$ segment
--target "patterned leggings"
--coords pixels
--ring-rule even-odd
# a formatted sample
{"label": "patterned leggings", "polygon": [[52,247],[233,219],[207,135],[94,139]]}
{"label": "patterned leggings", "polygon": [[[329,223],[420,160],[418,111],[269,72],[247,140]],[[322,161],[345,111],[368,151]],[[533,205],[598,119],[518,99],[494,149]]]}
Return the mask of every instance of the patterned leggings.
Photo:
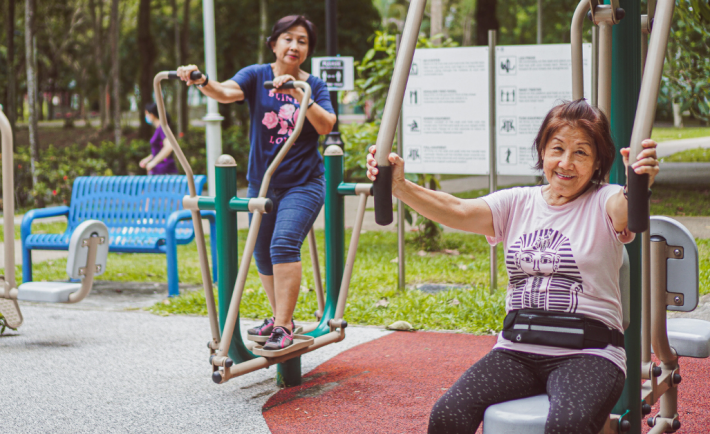
{"label": "patterned leggings", "polygon": [[613,407],[622,393],[625,377],[623,372],[609,360],[594,355],[546,356],[507,350],[497,349],[492,351],[468,369],[436,403],[431,412],[428,430],[429,434],[454,433],[474,434],[482,420],[487,407],[497,403],[547,393],[550,400],[550,409],[545,428],[545,434],[558,434],[581,433],[596,434],[600,431]]}

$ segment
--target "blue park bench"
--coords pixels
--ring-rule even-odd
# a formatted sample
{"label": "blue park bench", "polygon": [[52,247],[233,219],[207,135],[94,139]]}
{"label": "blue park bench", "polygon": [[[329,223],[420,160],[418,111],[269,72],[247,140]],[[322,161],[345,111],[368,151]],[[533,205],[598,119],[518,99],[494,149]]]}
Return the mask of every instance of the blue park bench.
{"label": "blue park bench", "polygon": [[[70,205],[31,210],[24,215],[21,227],[23,262],[23,283],[32,281],[31,250],[68,250],[72,231],[83,222],[91,219],[103,221],[109,230],[109,251],[128,253],[163,253],[167,255],[168,284],[169,296],[179,295],[178,278],[177,245],[189,244],[195,237],[190,211],[183,209],[182,202],[184,196],[189,194],[187,179],[182,175],[150,176],[79,177],[74,181]],[[31,234],[31,227],[34,220],[66,214],[68,222],[66,231],[62,234]],[[215,227],[215,211],[201,211],[202,217],[209,219],[212,257],[216,258]],[[196,175],[195,180],[197,195],[201,193],[207,178],[203,175]],[[217,261],[213,261],[213,279],[217,279]]]}

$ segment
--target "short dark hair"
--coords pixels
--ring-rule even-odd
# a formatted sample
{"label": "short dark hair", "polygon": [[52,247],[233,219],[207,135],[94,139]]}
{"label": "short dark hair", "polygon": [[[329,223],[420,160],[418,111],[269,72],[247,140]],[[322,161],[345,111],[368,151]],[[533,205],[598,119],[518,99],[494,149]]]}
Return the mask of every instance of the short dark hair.
{"label": "short dark hair", "polygon": [[312,55],[315,49],[317,40],[317,28],[308,18],[303,15],[289,15],[277,20],[272,29],[272,33],[266,40],[266,45],[270,51],[272,48],[271,43],[277,41],[280,35],[289,29],[295,26],[302,26],[306,29],[308,36],[308,43],[309,45],[308,56]]}
{"label": "short dark hair", "polygon": [[[157,107],[157,103],[153,102],[149,102],[151,103],[147,103],[144,110],[150,113],[157,118],[160,119],[159,112]],[[171,117],[167,111],[166,109],[166,114],[168,126],[172,127],[172,121]]]}
{"label": "short dark hair", "polygon": [[543,170],[543,159],[547,143],[555,133],[566,126],[584,131],[591,140],[596,150],[596,160],[599,164],[599,169],[592,175],[592,182],[600,185],[605,182],[610,171],[616,154],[616,150],[611,135],[610,124],[605,114],[599,109],[590,105],[583,99],[572,101],[565,101],[551,109],[546,116],[534,141],[533,147],[537,154],[537,162],[535,168],[539,170]]}

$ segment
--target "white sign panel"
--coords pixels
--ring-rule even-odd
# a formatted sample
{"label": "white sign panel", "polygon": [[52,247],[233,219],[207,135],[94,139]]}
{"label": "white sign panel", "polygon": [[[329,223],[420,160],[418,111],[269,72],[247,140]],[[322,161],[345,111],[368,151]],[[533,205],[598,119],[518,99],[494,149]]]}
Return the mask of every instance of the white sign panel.
{"label": "white sign panel", "polygon": [[462,47],[453,48],[419,49],[415,51],[403,103],[403,154],[406,173],[457,174],[488,174],[488,152],[489,146],[488,133],[488,47]]}
{"label": "white sign panel", "polygon": [[[535,175],[540,173],[532,168],[536,161],[536,156],[532,150],[533,142],[546,115],[550,109],[564,100],[572,100],[571,51],[569,44],[555,44],[553,45],[525,45],[496,47],[496,115],[497,161],[498,173],[504,175]],[[584,44],[583,50],[584,66],[584,96],[589,100],[591,93],[591,44]]]}
{"label": "white sign panel", "polygon": [[354,90],[354,74],[353,57],[339,57],[318,57],[312,58],[312,75],[319,77],[326,83],[329,91]]}

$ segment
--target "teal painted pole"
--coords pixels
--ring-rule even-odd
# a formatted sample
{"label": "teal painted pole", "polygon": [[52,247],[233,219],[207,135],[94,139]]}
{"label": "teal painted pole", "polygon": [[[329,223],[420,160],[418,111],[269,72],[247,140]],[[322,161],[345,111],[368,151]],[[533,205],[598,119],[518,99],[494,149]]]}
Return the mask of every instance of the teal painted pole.
{"label": "teal painted pole", "polygon": [[325,279],[326,283],[325,288],[325,308],[318,328],[309,334],[315,337],[322,336],[330,331],[329,322],[334,317],[344,271],[345,245],[344,214],[344,198],[338,191],[343,179],[343,149],[337,145],[331,145],[326,148],[324,155],[326,186],[325,211],[325,262],[326,268]]}
{"label": "teal painted pole", "polygon": [[[238,248],[237,217],[236,213],[231,211],[229,205],[230,200],[237,195],[237,172],[235,159],[228,155],[221,155],[215,165],[216,193],[214,204],[216,215],[216,222],[218,261],[219,276],[218,285],[218,309],[221,333],[224,334],[224,324],[226,320],[238,271]],[[247,350],[241,338],[239,318],[238,317],[229,350],[229,357],[237,364],[254,358],[253,354]]]}
{"label": "teal painted pole", "polygon": [[[619,6],[625,10],[625,18],[618,24],[613,26],[612,61],[612,88],[610,120],[612,133],[617,149],[629,146],[641,81],[641,41],[640,0],[620,0]],[[631,421],[631,434],[641,434],[641,319],[641,235],[638,234],[635,241],[626,246],[631,264],[631,292],[630,296],[631,308],[630,326],[625,333],[625,339],[627,358],[627,375],[624,391],[613,412],[620,415],[628,410],[627,420]],[[610,177],[610,182],[622,185],[627,181],[621,156],[617,153]]]}
{"label": "teal painted pole", "polygon": [[[341,147],[337,145],[329,145],[324,153],[326,187],[325,210],[325,244],[326,268],[325,305],[323,315],[318,327],[313,331],[306,334],[317,338],[330,332],[329,321],[334,318],[344,270],[344,247],[345,243],[344,224],[344,197],[338,192],[339,187],[346,193],[350,187],[341,185],[343,178],[343,152]],[[302,384],[301,369],[301,360],[300,356],[277,365],[277,384],[281,387],[287,387],[296,386]]]}

